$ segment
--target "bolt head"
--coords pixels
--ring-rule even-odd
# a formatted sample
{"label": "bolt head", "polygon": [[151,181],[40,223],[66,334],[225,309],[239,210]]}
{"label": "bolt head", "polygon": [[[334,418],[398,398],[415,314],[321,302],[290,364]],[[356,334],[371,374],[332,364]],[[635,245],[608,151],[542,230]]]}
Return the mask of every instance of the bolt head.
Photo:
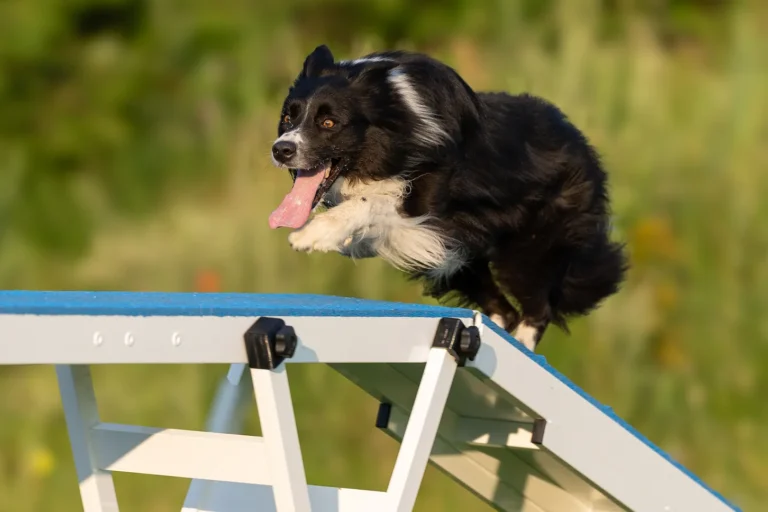
{"label": "bolt head", "polygon": [[282,357],[289,358],[293,357],[297,344],[297,337],[294,329],[290,326],[284,326],[275,334],[275,350],[276,354]]}
{"label": "bolt head", "polygon": [[481,344],[479,329],[475,326],[471,326],[466,328],[462,331],[459,344],[462,354],[466,356],[470,360],[474,360],[475,357],[480,347],[480,342]]}

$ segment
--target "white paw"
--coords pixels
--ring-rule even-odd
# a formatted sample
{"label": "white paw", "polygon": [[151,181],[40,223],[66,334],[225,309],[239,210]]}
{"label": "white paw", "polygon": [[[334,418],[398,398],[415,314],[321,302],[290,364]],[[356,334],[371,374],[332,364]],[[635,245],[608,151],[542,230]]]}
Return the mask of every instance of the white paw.
{"label": "white paw", "polygon": [[506,329],[506,324],[504,318],[500,315],[496,314],[492,314],[489,319],[494,322],[496,324],[503,329]]}
{"label": "white paw", "polygon": [[321,252],[340,252],[344,246],[349,244],[348,239],[351,243],[351,237],[340,235],[339,231],[334,229],[333,222],[329,222],[324,219],[316,219],[298,230],[291,233],[288,238],[289,243],[294,250],[308,252],[316,251]]}
{"label": "white paw", "polygon": [[313,253],[313,251],[326,252],[339,251],[340,249],[339,245],[326,238],[319,237],[311,231],[304,231],[300,230],[294,232],[289,235],[288,239],[291,246],[294,250]]}
{"label": "white paw", "polygon": [[519,341],[531,351],[534,352],[537,344],[538,330],[534,327],[529,325],[522,321],[513,334],[513,337]]}

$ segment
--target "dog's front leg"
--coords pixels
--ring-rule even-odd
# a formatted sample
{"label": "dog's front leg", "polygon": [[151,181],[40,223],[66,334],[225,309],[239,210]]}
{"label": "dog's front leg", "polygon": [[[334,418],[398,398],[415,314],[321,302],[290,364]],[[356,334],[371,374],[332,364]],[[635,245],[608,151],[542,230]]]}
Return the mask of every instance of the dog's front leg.
{"label": "dog's front leg", "polygon": [[289,242],[293,249],[299,251],[340,252],[352,242],[355,231],[361,228],[364,224],[367,208],[364,204],[359,204],[356,200],[342,203],[328,211],[317,215],[301,228],[291,233],[288,238]]}

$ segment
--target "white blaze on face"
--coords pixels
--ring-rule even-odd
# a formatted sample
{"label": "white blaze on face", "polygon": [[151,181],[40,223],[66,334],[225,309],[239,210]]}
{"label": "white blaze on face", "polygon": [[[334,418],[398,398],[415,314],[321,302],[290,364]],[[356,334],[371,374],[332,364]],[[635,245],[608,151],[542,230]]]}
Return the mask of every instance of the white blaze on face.
{"label": "white blaze on face", "polygon": [[297,128],[286,132],[278,138],[275,142],[284,141],[290,141],[296,143],[299,147],[303,142],[303,138],[300,130]]}
{"label": "white blaze on face", "polygon": [[[275,140],[273,144],[282,141],[288,141],[296,144],[296,154],[290,164],[290,168],[300,168],[305,169],[311,166],[305,159],[305,150],[304,146],[306,142],[303,135],[303,129],[304,123],[307,119],[312,102],[309,101],[304,109],[303,107],[300,117],[292,120],[293,124],[293,128],[285,132]],[[285,164],[281,164],[275,160],[273,155],[272,159],[274,164],[278,167],[285,167]]]}
{"label": "white blaze on face", "polygon": [[[295,143],[297,148],[296,151],[295,160],[291,162],[290,167],[296,168],[303,167],[302,163],[303,157],[303,148],[304,140],[300,128],[296,128],[286,132],[276,139],[273,144],[284,141],[287,141]],[[272,156],[273,164],[278,167],[286,167],[286,165],[279,162]]]}

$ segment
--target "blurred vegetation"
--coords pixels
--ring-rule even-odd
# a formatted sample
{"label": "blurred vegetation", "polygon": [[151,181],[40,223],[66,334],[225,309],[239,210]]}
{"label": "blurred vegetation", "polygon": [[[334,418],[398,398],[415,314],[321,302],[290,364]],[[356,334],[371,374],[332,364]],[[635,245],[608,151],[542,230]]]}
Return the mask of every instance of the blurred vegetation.
{"label": "blurred vegetation", "polygon": [[[768,34],[767,3],[702,0],[447,0],[443,1],[267,0],[6,0],[0,3],[0,287],[20,289],[204,290],[323,293],[402,301],[424,301],[418,289],[378,260],[352,262],[338,256],[294,254],[287,245],[285,231],[269,231],[265,218],[289,187],[288,177],[272,169],[268,156],[280,102],[306,54],[319,43],[328,43],[340,59],[390,46],[427,51],[453,65],[475,88],[533,92],[558,103],[597,145],[611,174],[616,236],[629,241],[633,265],[628,284],[595,314],[574,324],[572,337],[549,331],[540,349],[550,362],[746,510],[758,510],[768,499],[768,312],[768,202]],[[0,368],[0,512],[79,510],[76,481],[52,368]],[[396,454],[396,445],[372,427],[376,404],[327,368],[290,368],[309,479],[315,484],[384,488]],[[201,429],[222,367],[111,366],[94,370],[104,420]],[[160,511],[178,507],[185,493],[186,481],[119,474],[115,477],[123,510]],[[419,499],[419,510],[481,510],[476,500],[431,469]],[[259,430],[254,413],[248,431]]]}

